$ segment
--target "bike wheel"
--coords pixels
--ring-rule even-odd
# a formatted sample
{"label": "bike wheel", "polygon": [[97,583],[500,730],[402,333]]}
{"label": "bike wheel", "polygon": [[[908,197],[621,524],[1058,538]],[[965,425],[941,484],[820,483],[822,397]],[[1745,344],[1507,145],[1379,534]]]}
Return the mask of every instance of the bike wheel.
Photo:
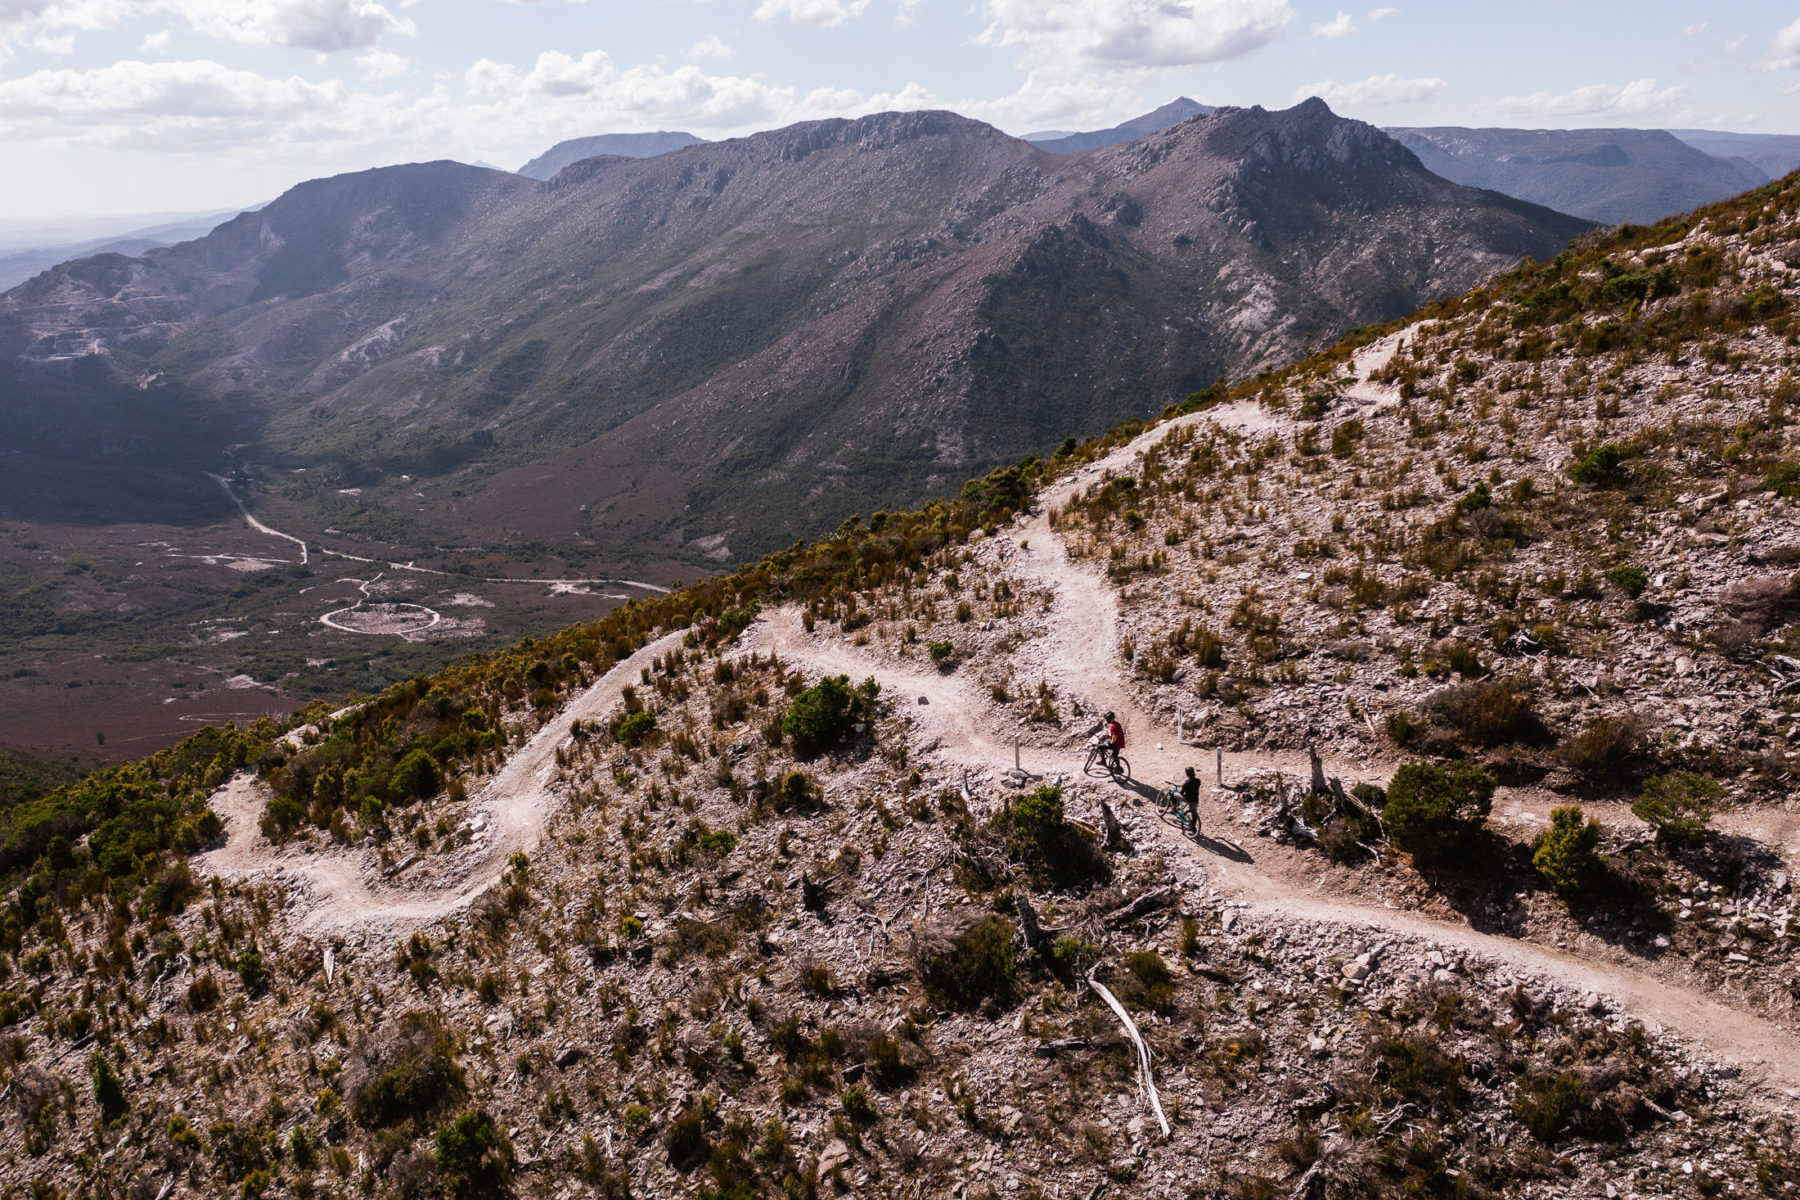
{"label": "bike wheel", "polygon": [[1113,773],[1127,779],[1131,779],[1131,773],[1129,761],[1120,755]]}

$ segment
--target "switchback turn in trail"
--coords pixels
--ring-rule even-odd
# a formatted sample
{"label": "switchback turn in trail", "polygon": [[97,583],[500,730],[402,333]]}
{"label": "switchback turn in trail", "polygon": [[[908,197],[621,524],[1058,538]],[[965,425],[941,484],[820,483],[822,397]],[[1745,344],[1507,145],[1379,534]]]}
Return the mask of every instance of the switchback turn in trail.
{"label": "switchback turn in trail", "polygon": [[[1636,967],[1474,930],[1465,923],[1320,894],[1306,858],[1271,848],[1260,857],[1210,855],[1156,821],[1148,821],[1164,854],[1188,856],[1202,865],[1213,890],[1256,913],[1421,939],[1492,958],[1522,972],[1612,997],[1626,1012],[1701,1044],[1714,1056],[1777,1088],[1800,1089],[1800,1037],[1768,1021]],[[284,874],[298,881],[308,893],[302,927],[314,929],[373,927],[389,932],[461,911],[497,881],[510,854],[539,844],[554,804],[555,756],[576,721],[603,719],[621,700],[622,688],[655,658],[682,640],[678,632],[654,642],[608,671],[515,753],[474,799],[470,809],[485,813],[492,833],[453,887],[408,890],[377,883],[367,853],[329,848],[319,852],[283,851],[266,843],[256,828],[265,790],[250,776],[239,776],[214,796],[214,807],[227,821],[227,844],[200,859],[201,868],[223,874]],[[1014,531],[1029,550],[1013,563],[1036,587],[1054,594],[1046,646],[1058,689],[1119,712],[1138,735],[1131,751],[1140,778],[1175,778],[1193,757],[1155,715],[1143,710],[1119,668],[1117,595],[1101,573],[1073,560],[1045,514],[1069,499],[1080,480],[1066,480],[1045,495],[1039,515]],[[1012,766],[1012,733],[982,688],[951,673],[903,667],[833,637],[805,633],[795,610],[770,613],[743,634],[740,652],[769,651],[819,672],[874,678],[950,762],[987,772]],[[1033,767],[1040,773],[1077,774],[1080,749],[1035,750]],[[1095,465],[1102,471],[1123,469],[1171,429],[1164,424]],[[1231,770],[1263,765],[1304,773],[1304,763],[1263,755],[1231,755]],[[1224,412],[1181,418],[1181,424],[1234,417]],[[1228,819],[1213,805],[1204,818],[1211,828]]]}

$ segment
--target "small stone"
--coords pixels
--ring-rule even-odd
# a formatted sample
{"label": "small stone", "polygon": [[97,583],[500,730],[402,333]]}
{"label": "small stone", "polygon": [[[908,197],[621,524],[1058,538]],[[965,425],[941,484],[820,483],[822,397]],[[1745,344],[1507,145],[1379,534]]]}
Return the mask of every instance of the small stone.
{"label": "small stone", "polygon": [[918,705],[928,705],[929,701],[927,696],[921,694],[918,698]]}
{"label": "small stone", "polygon": [[569,1046],[561,1050],[555,1058],[555,1065],[560,1069],[566,1069],[579,1063],[585,1056],[585,1051],[579,1047]]}
{"label": "small stone", "polygon": [[1679,678],[1688,676],[1694,669],[1694,661],[1690,656],[1680,655],[1675,658],[1674,667],[1675,675]]}

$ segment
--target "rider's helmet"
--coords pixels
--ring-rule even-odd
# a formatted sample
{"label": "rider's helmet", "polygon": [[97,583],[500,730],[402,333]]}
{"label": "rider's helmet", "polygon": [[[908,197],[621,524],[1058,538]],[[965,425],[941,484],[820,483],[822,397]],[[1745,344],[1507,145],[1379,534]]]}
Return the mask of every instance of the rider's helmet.
{"label": "rider's helmet", "polygon": [[1104,716],[1104,720],[1110,723],[1114,720],[1114,713],[1111,711],[1107,711]]}
{"label": "rider's helmet", "polygon": [[1186,774],[1187,778],[1195,778],[1195,768],[1190,766],[1186,768]]}

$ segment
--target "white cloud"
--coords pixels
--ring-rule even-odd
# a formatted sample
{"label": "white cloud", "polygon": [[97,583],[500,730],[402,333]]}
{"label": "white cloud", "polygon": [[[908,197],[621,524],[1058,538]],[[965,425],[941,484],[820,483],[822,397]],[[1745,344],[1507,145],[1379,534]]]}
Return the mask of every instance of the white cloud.
{"label": "white cloud", "polygon": [[1538,92],[1527,95],[1505,97],[1488,104],[1476,106],[1476,110],[1542,118],[1580,117],[1585,118],[1634,118],[1667,114],[1676,109],[1689,93],[1683,84],[1660,89],[1655,79],[1641,79],[1622,86],[1594,84],[1563,93]]}
{"label": "white cloud", "polygon": [[74,52],[75,35],[71,34],[56,36],[41,33],[31,41],[31,47],[40,53],[55,57],[66,57]]}
{"label": "white cloud", "polygon": [[1680,31],[1681,35],[1689,37],[1696,36],[1706,31],[1709,27],[1709,21],[1701,21],[1683,27]]}
{"label": "white cloud", "polygon": [[1149,108],[1142,95],[1092,74],[1068,75],[1055,71],[1031,71],[1019,91],[995,99],[959,102],[953,106],[956,111],[1004,129],[1026,132],[1046,128],[1104,128]]}
{"label": "white cloud", "polygon": [[1331,22],[1311,24],[1310,31],[1313,36],[1334,40],[1355,35],[1358,31],[1350,14],[1340,10]]}
{"label": "white cloud", "polygon": [[175,7],[200,33],[232,41],[306,49],[324,53],[370,47],[385,33],[416,33],[412,22],[398,17],[374,0],[176,0]]}
{"label": "white cloud", "polygon": [[1369,12],[1366,19],[1372,23],[1400,15],[1401,11],[1398,7],[1379,7]]}
{"label": "white cloud", "polygon": [[762,0],[753,14],[758,21],[769,22],[780,18],[829,28],[838,26],[848,19],[859,16],[866,10],[871,0]]}
{"label": "white cloud", "polygon": [[848,88],[819,88],[808,91],[772,85],[760,79],[727,75],[709,75],[691,64],[669,69],[650,63],[619,69],[605,51],[590,51],[577,58],[556,50],[540,54],[529,70],[487,60],[478,61],[465,72],[465,85],[472,96],[496,99],[482,120],[504,123],[515,120],[537,139],[542,128],[565,122],[577,132],[603,128],[655,128],[677,123],[683,128],[713,131],[764,128],[817,117],[862,115],[875,111],[929,107],[937,103],[928,91],[911,83],[898,92],[867,95]]}
{"label": "white cloud", "polygon": [[1771,70],[1800,68],[1800,18],[1785,27],[1775,35],[1772,55],[1758,66],[1762,69]]}
{"label": "white cloud", "polygon": [[900,0],[894,21],[900,25],[909,25],[913,23],[917,11],[922,0]]}
{"label": "white cloud", "polygon": [[1108,70],[1188,66],[1236,58],[1271,42],[1295,15],[1286,0],[985,0],[990,23],[977,40],[988,45],[1020,48],[1029,61],[1050,64],[1083,66]]}
{"label": "white cloud", "polygon": [[158,63],[125,60],[91,71],[47,70],[0,82],[0,133],[12,136],[72,135],[100,142],[120,142],[138,134],[176,138],[198,134],[245,138],[267,132],[274,123],[342,106],[348,93],[340,83],[315,84],[300,78],[274,79],[209,61]]}
{"label": "white cloud", "polygon": [[692,58],[723,59],[730,58],[734,53],[733,48],[716,35],[711,35],[694,44],[688,51],[688,56]]}
{"label": "white cloud", "polygon": [[382,80],[395,78],[406,73],[410,66],[409,61],[403,56],[390,52],[377,49],[358,56],[355,61],[364,78],[371,80]]}
{"label": "white cloud", "polygon": [[227,41],[302,49],[322,53],[367,48],[387,33],[415,34],[413,22],[396,16],[376,0],[0,0],[0,47],[29,31],[113,29],[133,18],[162,13],[177,15],[199,33]]}
{"label": "white cloud", "polygon": [[167,49],[172,39],[172,34],[167,29],[145,36],[141,42],[139,48],[139,53],[160,53]]}
{"label": "white cloud", "polygon": [[1391,73],[1341,85],[1331,78],[1297,88],[1292,99],[1296,102],[1315,96],[1324,100],[1335,109],[1356,109],[1414,103],[1434,98],[1442,94],[1448,85],[1444,79],[1435,77],[1409,79]]}

